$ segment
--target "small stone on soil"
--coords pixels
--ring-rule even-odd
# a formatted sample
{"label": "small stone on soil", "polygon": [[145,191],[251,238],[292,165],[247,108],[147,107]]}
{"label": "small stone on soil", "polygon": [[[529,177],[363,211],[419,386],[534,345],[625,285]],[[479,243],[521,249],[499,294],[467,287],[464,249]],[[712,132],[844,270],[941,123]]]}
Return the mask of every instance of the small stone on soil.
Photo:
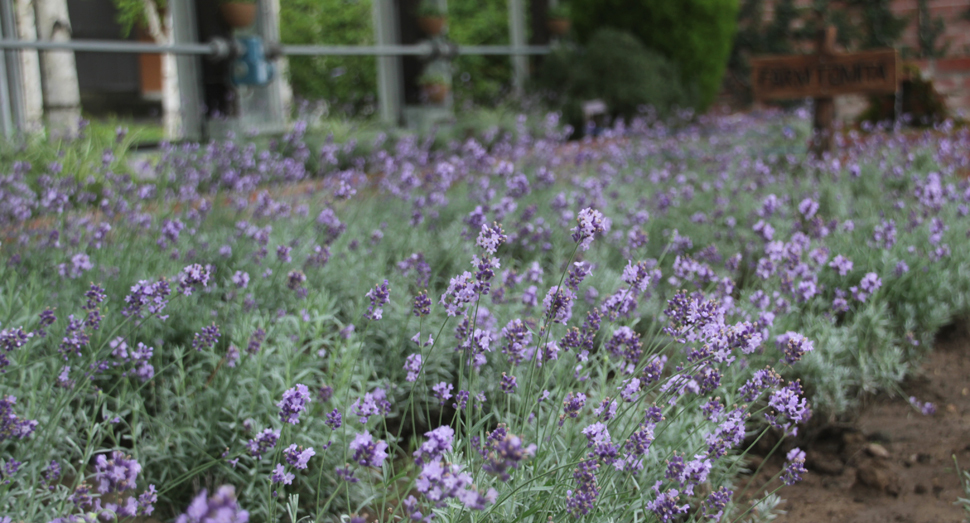
{"label": "small stone on soil", "polygon": [[879,458],[886,459],[890,458],[890,453],[884,446],[877,443],[870,443],[866,448],[867,453],[875,457]]}

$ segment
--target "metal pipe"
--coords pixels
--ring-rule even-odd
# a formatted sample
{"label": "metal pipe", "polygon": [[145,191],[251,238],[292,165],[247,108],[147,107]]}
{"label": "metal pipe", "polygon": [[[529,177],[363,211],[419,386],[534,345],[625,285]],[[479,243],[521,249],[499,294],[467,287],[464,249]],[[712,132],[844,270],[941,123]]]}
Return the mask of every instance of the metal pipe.
{"label": "metal pipe", "polygon": [[422,56],[429,55],[432,51],[432,46],[428,44],[418,44],[416,45],[393,45],[371,46],[336,46],[314,45],[282,45],[282,51],[283,55],[319,55],[342,56]]}
{"label": "metal pipe", "polygon": [[0,49],[31,49],[53,51],[67,51],[129,53],[164,53],[210,55],[218,52],[214,44],[187,44],[161,45],[149,43],[122,41],[98,40],[75,40],[59,42],[49,41],[28,41],[9,39],[0,39]]}
{"label": "metal pipe", "polygon": [[[0,39],[0,49],[31,49],[51,51],[74,51],[124,53],[164,53],[224,56],[227,51],[225,41],[213,41],[208,43],[164,45],[140,42],[97,40],[75,40],[64,42],[38,41],[27,41],[11,39]],[[284,45],[280,47],[282,55],[376,56],[429,56],[433,51],[433,47],[429,42],[415,45],[349,46],[305,45]],[[550,48],[546,46],[457,46],[459,55],[536,55],[547,54]]]}
{"label": "metal pipe", "polygon": [[465,55],[540,55],[547,54],[551,51],[549,46],[460,46],[458,48],[458,54]]}

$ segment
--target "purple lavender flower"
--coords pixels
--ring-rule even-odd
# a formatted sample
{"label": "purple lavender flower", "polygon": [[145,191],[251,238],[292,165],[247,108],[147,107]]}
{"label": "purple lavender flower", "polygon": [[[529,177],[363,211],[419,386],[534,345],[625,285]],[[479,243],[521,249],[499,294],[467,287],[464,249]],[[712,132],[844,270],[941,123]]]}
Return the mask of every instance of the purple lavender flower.
{"label": "purple lavender flower", "polygon": [[500,245],[506,242],[508,238],[498,223],[493,223],[492,228],[486,224],[482,224],[480,233],[477,239],[476,244],[484,250],[487,255],[494,255]]}
{"label": "purple lavender flower", "polygon": [[386,451],[387,445],[385,442],[380,440],[375,443],[372,436],[366,429],[363,433],[358,433],[349,445],[349,449],[354,452],[353,459],[362,466],[367,466],[379,468],[388,455]]}
{"label": "purple lavender flower", "polygon": [[97,484],[100,494],[119,493],[135,488],[137,477],[142,467],[137,461],[119,451],[111,451],[110,458],[103,454],[99,454],[95,460],[95,469],[94,480]]}
{"label": "purple lavender flower", "polygon": [[249,449],[250,455],[259,460],[263,454],[274,448],[278,441],[280,436],[280,431],[267,428],[258,434],[252,439],[247,442],[247,448]]}
{"label": "purple lavender flower", "polygon": [[416,296],[415,297],[412,312],[417,317],[429,316],[432,303],[426,291],[423,291]]}
{"label": "purple lavender flower", "polygon": [[[168,284],[164,279],[153,283],[146,281],[141,281],[130,288],[131,294],[125,297],[124,301],[127,305],[121,312],[123,316],[127,317],[135,315],[144,318],[146,309],[149,315],[155,315],[160,313],[164,309],[168,302],[168,296],[172,293]],[[168,317],[159,315],[159,319],[164,320]]]}
{"label": "purple lavender flower", "polygon": [[563,426],[566,417],[574,419],[578,417],[580,411],[584,408],[586,400],[586,395],[583,393],[575,393],[570,392],[564,400],[563,405],[564,412],[559,419],[559,427]]}
{"label": "purple lavender flower", "polygon": [[463,410],[467,407],[467,403],[470,396],[470,392],[463,390],[459,390],[456,394],[456,400],[452,405],[454,409]]}
{"label": "purple lavender flower", "polygon": [[97,285],[92,283],[89,289],[84,295],[87,299],[86,304],[81,308],[88,312],[85,324],[94,330],[98,330],[100,326],[101,318],[100,310],[98,305],[103,302],[106,297],[104,289]]}
{"label": "purple lavender flower", "polygon": [[770,368],[766,368],[755,372],[753,376],[744,385],[737,390],[743,401],[748,402],[754,401],[760,393],[764,390],[776,387],[781,382],[781,378],[775,371]]}
{"label": "purple lavender flower", "polygon": [[533,456],[537,447],[534,443],[523,447],[521,439],[517,436],[510,434],[506,434],[501,439],[489,441],[489,449],[483,469],[486,472],[497,476],[503,481],[507,481],[511,478],[510,469],[517,469],[521,462]]}
{"label": "purple lavender flower", "polygon": [[334,408],[326,417],[325,423],[332,430],[337,430],[342,424],[342,417],[338,409]]}
{"label": "purple lavender flower", "polygon": [[422,365],[422,357],[420,353],[409,354],[406,360],[404,368],[408,373],[406,377],[406,381],[411,382],[415,381],[420,373]]}
{"label": "purple lavender flower", "polygon": [[248,273],[243,271],[236,271],[234,275],[231,278],[232,283],[236,285],[238,289],[243,289],[247,288],[250,280],[250,277]]}
{"label": "purple lavender flower", "polygon": [[622,385],[617,390],[621,390],[620,397],[626,402],[635,402],[639,398],[640,384],[640,380],[637,378],[629,378],[631,379],[624,380]]}
{"label": "purple lavender flower", "polygon": [[900,261],[895,265],[894,273],[896,277],[900,277],[909,271],[909,267],[905,261]]}
{"label": "purple lavender flower", "polygon": [[54,323],[57,319],[52,310],[53,309],[47,308],[39,314],[39,322],[37,327],[34,332],[41,338],[45,338],[47,334],[45,329]]}
{"label": "purple lavender flower", "polygon": [[806,453],[798,448],[794,448],[786,455],[786,465],[780,477],[784,484],[790,486],[801,480],[803,474],[808,471],[804,468]]}
{"label": "purple lavender flower", "polygon": [[819,203],[809,198],[805,198],[807,199],[802,200],[798,206],[799,213],[801,213],[805,220],[810,220],[815,215],[819,208]]}
{"label": "purple lavender flower", "polygon": [[647,508],[653,512],[661,521],[665,522],[673,520],[680,514],[686,513],[689,508],[689,504],[677,505],[679,492],[675,489],[670,489],[661,493],[659,487],[661,482],[657,481],[653,488],[656,494],[656,499],[647,504]]}
{"label": "purple lavender flower", "polygon": [[89,338],[84,329],[83,323],[80,319],[75,320],[73,314],[68,317],[68,324],[64,338],[63,338],[58,350],[64,357],[65,362],[70,354],[81,357],[81,349],[88,344]]}
{"label": "purple lavender flower", "polygon": [[56,460],[52,460],[47,467],[42,473],[42,479],[44,484],[47,485],[50,490],[54,490],[56,488],[54,484],[60,478],[62,470],[60,465]]}
{"label": "purple lavender flower", "polygon": [[283,263],[288,263],[292,261],[290,254],[291,250],[291,247],[284,245],[278,245],[276,252],[278,260]]}
{"label": "purple lavender flower", "polygon": [[246,350],[248,354],[253,355],[259,352],[262,343],[265,339],[267,333],[261,328],[257,328],[253,333],[250,338]]}
{"label": "purple lavender flower", "polygon": [[388,281],[385,279],[382,284],[377,285],[364,296],[370,298],[370,305],[364,317],[374,320],[380,320],[382,317],[383,309],[382,307],[388,302],[389,296],[389,292]]}
{"label": "purple lavender flower", "polygon": [[284,467],[282,464],[278,463],[271,476],[271,483],[281,483],[284,485],[290,485],[295,478],[294,474],[286,472]]}
{"label": "purple lavender flower", "polygon": [[784,354],[784,359],[786,363],[793,364],[800,360],[803,355],[814,350],[813,343],[802,335],[795,332],[789,331],[782,335],[779,335],[776,339],[776,345],[781,349]]}
{"label": "purple lavender flower", "polygon": [[911,396],[908,400],[910,404],[920,411],[924,416],[930,416],[936,413],[936,408],[934,404],[930,402],[919,402],[915,396]]}
{"label": "purple lavender flower", "polygon": [[767,242],[772,241],[775,230],[771,225],[763,220],[759,220],[752,228],[752,229],[763,241]]}
{"label": "purple lavender flower", "polygon": [[573,477],[576,481],[577,485],[576,490],[567,490],[566,495],[566,501],[567,511],[573,516],[578,518],[588,514],[593,508],[599,493],[595,474],[599,466],[598,462],[592,458],[581,462],[574,471]]}
{"label": "purple lavender flower", "polygon": [[731,499],[733,492],[726,487],[722,487],[711,493],[701,506],[703,516],[708,519],[719,522],[723,515],[723,511]]}
{"label": "purple lavender flower", "polygon": [[765,413],[765,419],[774,427],[784,431],[788,434],[797,435],[797,428],[793,425],[807,420],[812,415],[806,400],[802,395],[802,390],[799,381],[793,381],[787,386],[772,393],[768,403],[769,412]]}
{"label": "purple lavender flower", "polygon": [[291,270],[287,275],[287,288],[293,291],[299,292],[303,287],[307,279],[306,275],[302,271],[296,270]]}
{"label": "purple lavender flower", "polygon": [[6,354],[20,348],[26,344],[29,339],[33,337],[33,333],[26,333],[21,326],[17,328],[5,329],[0,332],[0,370],[10,364]]}
{"label": "purple lavender flower", "polygon": [[206,523],[210,522],[229,523],[248,523],[249,515],[247,511],[241,509],[236,502],[234,487],[225,485],[218,489],[211,498],[207,498],[207,491],[203,490],[192,502],[185,513],[176,519],[174,523]]}
{"label": "purple lavender flower", "polygon": [[444,405],[446,401],[452,397],[451,392],[454,388],[452,384],[445,382],[440,382],[432,387],[433,392],[435,397],[439,399],[439,405]]}
{"label": "purple lavender flower", "polygon": [[205,287],[210,277],[212,270],[211,266],[204,267],[199,264],[193,264],[185,267],[178,277],[179,287],[180,292],[187,296],[191,295],[194,287],[200,286]]}
{"label": "purple lavender flower", "polygon": [[350,484],[354,484],[359,482],[358,478],[354,477],[354,472],[349,466],[339,467],[334,471],[339,479]]}
{"label": "purple lavender flower", "polygon": [[547,318],[554,323],[559,323],[564,324],[568,323],[572,315],[573,304],[576,298],[575,293],[568,288],[562,288],[558,286],[553,286],[548,292],[543,302]]}
{"label": "purple lavender flower", "polygon": [[616,417],[616,410],[617,406],[616,400],[607,397],[600,401],[600,405],[593,410],[593,415],[604,421],[609,421]]}
{"label": "purple lavender flower", "polygon": [[429,439],[421,445],[413,454],[415,460],[415,464],[419,466],[435,461],[440,460],[444,453],[452,451],[452,443],[454,435],[454,430],[449,426],[445,425],[425,433],[424,436]]}
{"label": "purple lavender flower", "polygon": [[500,383],[500,387],[502,391],[507,394],[513,394],[517,388],[516,376],[508,376],[503,371]]}
{"label": "purple lavender flower", "polygon": [[203,327],[201,333],[196,333],[192,344],[193,348],[199,351],[212,348],[217,342],[220,335],[218,326],[214,324],[208,327]]}
{"label": "purple lavender flower", "polygon": [[366,393],[363,397],[356,400],[351,406],[352,412],[360,417],[360,423],[366,423],[370,416],[389,414],[391,406],[390,403],[386,398],[386,391],[381,388],[376,388],[371,392]]}
{"label": "purple lavender flower", "polygon": [[501,334],[505,341],[501,350],[502,353],[508,355],[508,362],[517,365],[526,359],[529,352],[529,345],[531,344],[533,336],[527,325],[520,319],[513,319],[502,329]]}
{"label": "purple lavender flower", "polygon": [[745,419],[747,415],[744,408],[738,407],[727,414],[724,419],[713,432],[707,435],[706,440],[708,447],[708,456],[713,459],[717,459],[725,455],[727,451],[741,444],[745,435]]}
{"label": "purple lavender flower", "polygon": [[306,405],[311,399],[308,387],[302,384],[298,384],[294,387],[284,392],[282,400],[277,405],[280,410],[280,417],[283,422],[296,425],[300,422],[299,417],[300,413],[306,409]]}
{"label": "purple lavender flower", "polygon": [[841,255],[837,255],[829,264],[829,268],[830,267],[837,270],[840,276],[844,276],[850,272],[853,268],[853,262],[847,259]]}
{"label": "purple lavender flower", "polygon": [[241,355],[239,349],[234,345],[230,343],[225,357],[227,366],[230,368],[234,368],[237,364],[239,360]]}
{"label": "purple lavender flower", "polygon": [[312,447],[305,449],[294,444],[292,444],[284,450],[284,455],[287,462],[288,463],[295,468],[301,470],[306,469],[310,458],[316,454]]}
{"label": "purple lavender flower", "polygon": [[587,207],[580,211],[577,217],[577,226],[571,229],[573,233],[572,237],[575,242],[579,243],[579,248],[586,252],[590,248],[595,234],[606,232],[609,228],[609,221],[605,219],[602,213],[596,210]]}

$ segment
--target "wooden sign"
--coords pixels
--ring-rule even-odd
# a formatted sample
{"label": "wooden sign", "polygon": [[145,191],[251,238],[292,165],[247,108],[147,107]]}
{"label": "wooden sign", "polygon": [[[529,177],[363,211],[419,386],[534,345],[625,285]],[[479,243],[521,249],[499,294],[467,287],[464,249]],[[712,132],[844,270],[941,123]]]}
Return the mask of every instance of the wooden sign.
{"label": "wooden sign", "polygon": [[897,89],[897,55],[894,49],[877,50],[855,53],[839,53],[835,51],[836,29],[831,25],[818,30],[815,55],[804,55],[752,58],[752,86],[755,99],[760,100],[813,97],[815,102],[813,121],[814,134],[811,145],[811,152],[820,157],[832,149],[834,129],[834,96],[857,93],[895,93]]}
{"label": "wooden sign", "polygon": [[859,94],[894,93],[897,88],[897,53],[893,48],[863,52],[825,55],[821,54],[766,57],[751,59],[753,95],[757,100],[788,99],[811,97],[829,97],[846,94]]}

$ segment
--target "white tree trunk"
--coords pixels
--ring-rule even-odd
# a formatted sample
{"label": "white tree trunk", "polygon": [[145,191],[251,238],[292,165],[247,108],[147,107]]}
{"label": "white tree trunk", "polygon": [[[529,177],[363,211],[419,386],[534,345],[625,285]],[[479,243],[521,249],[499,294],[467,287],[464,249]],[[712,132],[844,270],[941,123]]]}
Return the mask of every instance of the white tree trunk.
{"label": "white tree trunk", "polygon": [[[23,50],[19,52],[23,90],[24,124],[26,132],[38,132],[43,130],[43,102],[40,63],[38,52],[31,50]],[[33,0],[16,0],[15,8],[16,12],[17,35],[19,39],[29,41],[37,41],[37,31]]]}
{"label": "white tree trunk", "polygon": [[[51,136],[72,136],[76,134],[81,116],[80,107],[80,97],[76,66],[73,52],[57,51],[47,51],[42,53],[40,58],[44,105],[49,132]],[[69,41],[71,37],[71,29],[66,0],[35,0],[35,11],[38,35],[41,40],[58,41]]]}
{"label": "white tree trunk", "polygon": [[[162,92],[163,126],[166,139],[175,139],[181,136],[182,127],[181,106],[176,55],[172,54],[163,54],[162,59]],[[168,10],[163,21],[154,0],[142,0],[149,32],[155,42],[161,45],[172,45],[174,41],[172,10]]]}

